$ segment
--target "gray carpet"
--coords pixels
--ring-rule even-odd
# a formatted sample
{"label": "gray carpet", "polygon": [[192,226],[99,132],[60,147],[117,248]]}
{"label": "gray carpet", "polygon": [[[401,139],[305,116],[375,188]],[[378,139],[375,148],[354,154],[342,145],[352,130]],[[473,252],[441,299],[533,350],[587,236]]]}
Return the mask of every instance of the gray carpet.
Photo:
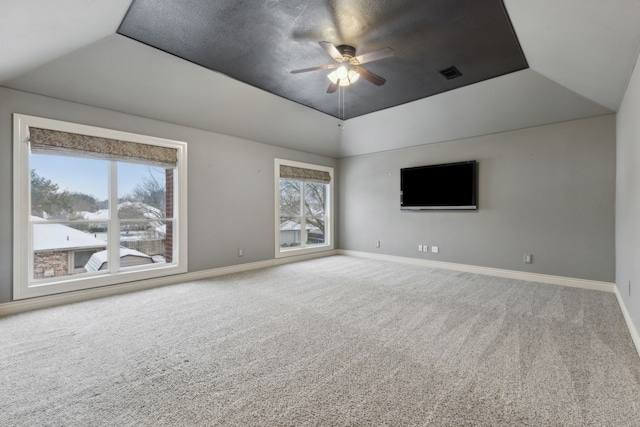
{"label": "gray carpet", "polygon": [[280,425],[284,426],[429,425],[640,425],[640,362],[613,294],[390,263],[337,256],[15,315],[0,320],[0,426],[99,426]]}

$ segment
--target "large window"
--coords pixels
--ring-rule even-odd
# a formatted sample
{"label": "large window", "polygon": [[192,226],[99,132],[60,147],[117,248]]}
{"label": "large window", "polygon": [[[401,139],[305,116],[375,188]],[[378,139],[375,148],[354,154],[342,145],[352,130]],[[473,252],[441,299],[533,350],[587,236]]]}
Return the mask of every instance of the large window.
{"label": "large window", "polygon": [[331,235],[332,223],[331,206],[333,168],[291,161],[276,159],[275,163],[276,223],[276,257],[301,254],[307,252],[321,251],[334,248]]}
{"label": "large window", "polygon": [[127,282],[186,272],[186,143],[16,114],[14,118],[14,299],[19,299]]}

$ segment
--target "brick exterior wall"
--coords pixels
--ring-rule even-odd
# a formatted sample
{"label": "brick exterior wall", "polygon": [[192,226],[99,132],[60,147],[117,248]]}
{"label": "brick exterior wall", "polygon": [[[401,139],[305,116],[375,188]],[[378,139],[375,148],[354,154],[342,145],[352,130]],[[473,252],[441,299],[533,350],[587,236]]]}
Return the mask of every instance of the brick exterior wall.
{"label": "brick exterior wall", "polygon": [[[45,251],[43,252],[38,252],[34,253],[34,279],[39,279],[69,275],[68,266],[69,268],[69,257],[70,255],[68,251]],[[53,270],[54,274],[45,276],[46,270]]]}

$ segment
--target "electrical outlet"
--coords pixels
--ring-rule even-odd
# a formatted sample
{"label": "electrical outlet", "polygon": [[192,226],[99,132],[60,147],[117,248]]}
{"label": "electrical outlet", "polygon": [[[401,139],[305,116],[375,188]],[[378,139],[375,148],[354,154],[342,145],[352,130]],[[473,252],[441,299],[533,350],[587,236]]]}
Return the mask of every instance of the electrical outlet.
{"label": "electrical outlet", "polygon": [[527,264],[532,264],[532,254],[524,254],[523,258],[523,262]]}
{"label": "electrical outlet", "polygon": [[439,253],[439,247],[437,246],[431,246],[431,252],[434,253]]}
{"label": "electrical outlet", "polygon": [[240,248],[238,250],[238,257],[242,257],[244,253],[243,254],[243,250],[244,249]]}
{"label": "electrical outlet", "polygon": [[380,248],[380,241],[378,241],[380,240],[376,241],[376,248]]}
{"label": "electrical outlet", "polygon": [[423,250],[423,245],[418,245],[418,251],[422,252]]}

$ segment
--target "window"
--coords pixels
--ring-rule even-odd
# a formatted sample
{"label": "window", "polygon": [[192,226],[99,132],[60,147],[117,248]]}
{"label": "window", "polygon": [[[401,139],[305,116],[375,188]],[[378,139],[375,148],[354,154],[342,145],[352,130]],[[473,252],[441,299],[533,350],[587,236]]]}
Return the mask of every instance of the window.
{"label": "window", "polygon": [[92,255],[99,251],[93,250],[82,250],[78,251],[73,251],[72,254],[73,255],[71,265],[73,266],[71,270],[75,273],[81,273],[86,271],[85,267]]}
{"label": "window", "polygon": [[276,230],[276,257],[295,255],[311,252],[333,249],[332,232],[333,227],[331,210],[332,206],[331,200],[333,193],[332,182],[333,168],[297,162],[275,159]]}
{"label": "window", "polygon": [[186,272],[186,143],[16,114],[14,120],[14,300],[145,279]]}

